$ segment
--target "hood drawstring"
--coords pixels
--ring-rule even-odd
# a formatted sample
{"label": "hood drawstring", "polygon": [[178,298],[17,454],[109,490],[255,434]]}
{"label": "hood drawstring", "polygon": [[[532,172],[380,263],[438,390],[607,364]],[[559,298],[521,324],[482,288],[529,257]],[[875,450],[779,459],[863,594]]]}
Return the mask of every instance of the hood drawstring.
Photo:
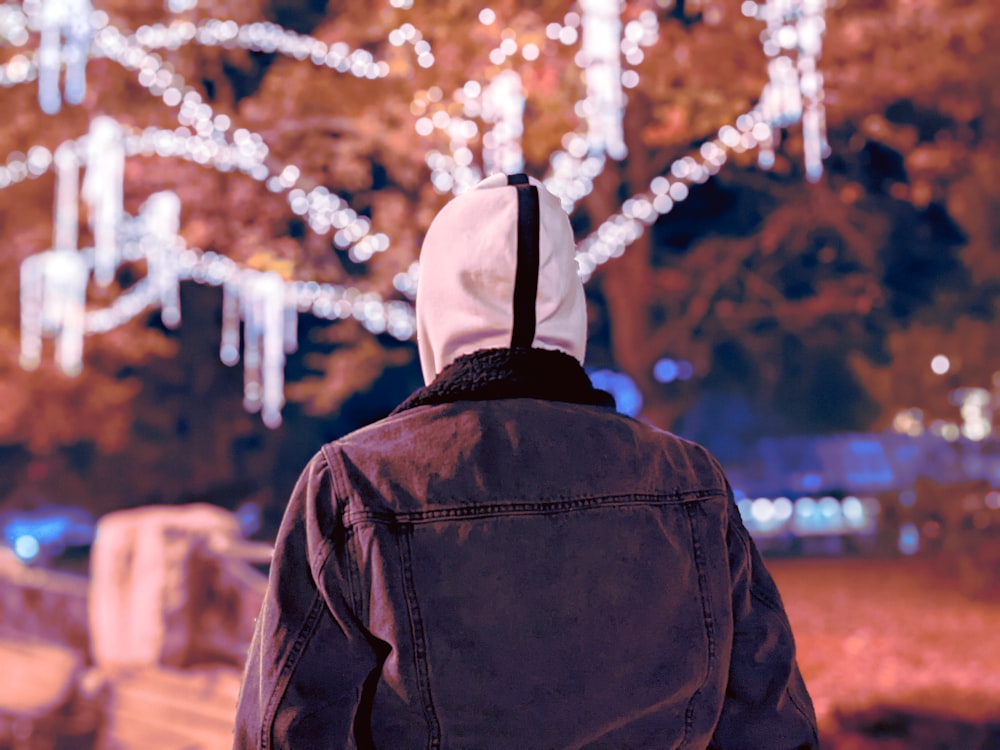
{"label": "hood drawstring", "polygon": [[460,357],[482,349],[532,348],[565,352],[582,364],[585,355],[587,328],[585,296],[575,260],[575,244],[569,219],[558,200],[539,181],[522,174],[508,176],[499,174],[486,178],[475,187],[451,200],[436,216],[426,234],[421,251],[416,310],[420,359],[425,382],[430,384],[439,372]]}

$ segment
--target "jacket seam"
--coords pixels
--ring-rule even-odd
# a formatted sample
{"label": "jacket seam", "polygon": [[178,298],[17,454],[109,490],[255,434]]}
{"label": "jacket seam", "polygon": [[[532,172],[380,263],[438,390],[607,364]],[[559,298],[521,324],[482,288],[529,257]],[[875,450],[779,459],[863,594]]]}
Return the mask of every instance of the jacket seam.
{"label": "jacket seam", "polygon": [[431,693],[428,666],[426,639],[415,588],[412,569],[410,541],[411,529],[407,526],[400,526],[397,543],[404,580],[404,592],[411,633],[415,674],[423,705],[423,710],[428,726],[428,737],[427,746],[429,750],[439,750],[441,742],[440,723],[434,705]]}
{"label": "jacket seam", "polygon": [[346,521],[348,511],[349,495],[342,481],[339,462],[335,460],[332,450],[332,444],[328,443],[321,446],[321,452],[324,458],[330,476],[332,488],[338,503],[338,515],[344,528],[345,538],[346,560],[348,593],[356,613],[364,611],[361,595],[361,575],[356,562],[360,557],[355,534],[353,529]]}
{"label": "jacket seam", "polygon": [[810,717],[809,714],[801,704],[790,687],[786,686],[786,692],[791,703],[800,714],[810,728],[815,748],[819,746],[818,734],[815,723]]}
{"label": "jacket seam", "polygon": [[703,555],[693,516],[695,508],[691,505],[686,505],[687,518],[691,536],[693,557],[698,575],[698,584],[707,643],[707,656],[704,676],[701,683],[689,699],[685,712],[685,725],[681,745],[686,744],[694,723],[694,716],[697,700],[702,693],[711,676],[716,658],[715,632],[714,621],[711,610],[711,603],[705,576]]}
{"label": "jacket seam", "polygon": [[785,614],[782,608],[776,603],[769,598],[761,595],[756,591],[754,586],[752,584],[749,586],[751,597],[755,600],[776,614]]}
{"label": "jacket seam", "polygon": [[414,525],[450,519],[491,517],[501,515],[551,515],[603,507],[686,505],[721,496],[718,490],[700,490],[666,497],[659,495],[619,495],[524,503],[516,502],[481,504],[432,510],[394,512],[388,511],[381,512],[364,509],[348,509],[344,515],[344,523],[348,526],[366,522],[388,524],[404,523]]}
{"label": "jacket seam", "polygon": [[306,647],[318,624],[323,605],[322,598],[317,590],[314,596],[311,606],[283,665],[265,710],[261,727],[260,746],[263,750],[267,750],[271,745],[271,737],[278,706],[283,699],[292,675]]}
{"label": "jacket seam", "polygon": [[347,575],[347,584],[349,588],[350,599],[355,612],[360,616],[365,611],[361,593],[361,579],[360,570],[357,561],[360,557],[357,538],[353,528],[345,528],[345,535],[346,559],[344,563]]}
{"label": "jacket seam", "polygon": [[332,443],[327,443],[322,446],[320,450],[325,462],[326,468],[330,475],[332,488],[338,500],[342,500],[346,503],[349,497],[348,489],[342,484],[340,472],[333,467],[339,467],[339,462],[335,460],[332,450]]}
{"label": "jacket seam", "polygon": [[743,545],[746,557],[751,567],[748,587],[751,598],[755,600],[773,612],[787,619],[787,615],[780,603],[771,597],[763,595],[758,591],[758,587],[754,585],[753,566],[753,558],[749,534],[743,527],[737,527],[740,538]]}
{"label": "jacket seam", "polygon": [[[752,571],[748,587],[751,598],[784,619],[789,626],[789,632],[791,626],[787,622],[787,614],[782,606],[777,602],[760,594],[754,585]],[[803,706],[795,695],[790,686],[786,685],[785,692],[794,708],[811,728],[812,737],[815,747],[819,747],[819,740],[814,721],[810,718],[809,713]],[[748,532],[741,526],[736,526],[748,560],[752,560],[751,549],[751,541]]]}

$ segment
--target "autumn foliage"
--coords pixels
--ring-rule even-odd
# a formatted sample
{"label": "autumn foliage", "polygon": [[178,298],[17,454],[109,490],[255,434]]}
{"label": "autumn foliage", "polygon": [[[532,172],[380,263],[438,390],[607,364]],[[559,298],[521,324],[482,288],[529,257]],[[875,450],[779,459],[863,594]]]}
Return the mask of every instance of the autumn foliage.
{"label": "autumn foliage", "polygon": [[[1000,364],[996,356],[1000,217],[1000,5],[959,0],[860,0],[830,4],[822,59],[831,155],[818,185],[803,179],[800,129],[788,131],[772,171],[758,169],[753,153],[739,155],[596,274],[587,287],[592,307],[589,365],[620,368],[637,380],[645,398],[644,417],[668,427],[719,393],[738,394],[765,423],[800,432],[887,427],[898,410],[916,405],[938,416],[950,413],[947,392],[958,385],[988,387]],[[133,213],[156,190],[174,190],[182,200],[181,234],[188,244],[294,278],[348,284],[398,298],[392,280],[415,260],[423,232],[446,198],[432,187],[425,155],[448,145],[443,135],[419,136],[413,127],[433,88],[447,99],[468,80],[485,82],[506,66],[520,70],[526,93],[524,149],[527,171],[542,177],[564,134],[579,126],[573,107],[584,91],[574,47],[546,42],[544,28],[572,8],[565,2],[494,1],[495,23],[480,23],[480,5],[453,0],[395,8],[387,2],[225,1],[200,4],[183,17],[275,22],[323,41],[367,50],[391,67],[385,79],[365,80],[287,56],[193,43],[156,52],[219,113],[263,137],[273,162],[298,165],[304,185],[325,185],[392,238],[392,248],[360,265],[311,229],[260,181],[173,158],[131,158],[126,165],[126,208]],[[27,373],[18,365],[18,264],[51,245],[54,181],[51,173],[0,191],[0,441],[7,448],[0,495],[23,481],[22,467],[31,456],[51,463],[49,494],[95,497],[100,507],[179,498],[248,479],[250,488],[282,484],[310,441],[329,438],[389,404],[345,413],[345,407],[398,373],[393,397],[418,384],[414,346],[371,334],[355,322],[303,321],[303,348],[290,371],[288,420],[278,435],[241,410],[241,375],[218,362],[218,291],[185,285],[182,328],[169,333],[152,314],[87,340],[84,373],[73,379],[59,373],[48,355],[39,371]],[[624,2],[625,19],[653,9],[660,20],[659,41],[647,49],[625,115],[628,158],[608,164],[572,217],[581,238],[682,157],[754,105],[766,81],[760,22],[743,16],[736,1]],[[33,83],[0,90],[0,156],[80,137],[96,115],[109,114],[130,128],[177,127],[176,113],[113,61],[97,58],[89,64],[86,100],[52,117],[41,113]],[[123,32],[171,20],[161,0],[104,0],[97,4]],[[404,23],[412,23],[432,46],[435,64],[421,68],[411,47],[390,45],[386,34]],[[498,68],[487,57],[506,31],[544,50],[536,61],[513,57]],[[651,377],[655,361],[666,356],[693,362],[696,376],[685,383],[659,384]],[[104,307],[146,271],[131,263],[108,290],[91,289],[90,306]],[[933,378],[927,361],[940,350],[962,364],[949,382]],[[23,49],[0,43],[0,63],[33,48],[36,36]]]}

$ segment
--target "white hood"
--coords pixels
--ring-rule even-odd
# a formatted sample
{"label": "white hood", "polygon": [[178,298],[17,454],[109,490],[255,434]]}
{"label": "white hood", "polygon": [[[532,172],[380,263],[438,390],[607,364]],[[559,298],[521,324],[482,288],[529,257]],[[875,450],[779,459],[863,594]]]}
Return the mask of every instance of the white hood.
{"label": "white hood", "polygon": [[[421,250],[416,312],[419,352],[425,383],[430,384],[439,372],[459,357],[477,350],[521,346],[563,351],[582,363],[585,355],[587,324],[584,290],[577,269],[572,228],[559,202],[537,179],[498,174],[485,179],[473,189],[453,199],[438,213],[428,230]],[[515,316],[515,286],[519,303]]]}

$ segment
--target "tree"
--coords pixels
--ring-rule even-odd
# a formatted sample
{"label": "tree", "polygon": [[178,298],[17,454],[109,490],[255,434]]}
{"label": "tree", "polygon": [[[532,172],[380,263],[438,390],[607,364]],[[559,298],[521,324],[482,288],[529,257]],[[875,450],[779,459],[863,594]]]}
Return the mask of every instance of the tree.
{"label": "tree", "polygon": [[[596,273],[587,288],[592,304],[590,361],[629,372],[645,394],[645,418],[670,427],[705,393],[741,393],[758,411],[779,413],[788,430],[863,428],[897,409],[896,393],[875,384],[871,362],[906,380],[911,368],[892,343],[915,323],[944,331],[972,314],[995,333],[997,202],[997,15],[995,5],[933,0],[916,9],[906,0],[830,4],[822,59],[832,156],[820,184],[807,185],[802,170],[802,139],[796,128],[786,134],[771,172],[758,169],[753,152],[732,155],[727,165]],[[181,234],[186,243],[286,277],[342,284],[397,297],[394,280],[409,270],[429,221],[449,196],[433,188],[426,154],[449,154],[449,137],[440,129],[418,135],[420,117],[468,118],[480,124],[468,145],[481,164],[486,123],[464,111],[461,94],[467,81],[485,84],[503,69],[518,69],[526,97],[523,144],[526,171],[542,176],[566,134],[581,126],[573,107],[586,94],[575,46],[548,38],[546,25],[568,23],[566,2],[494,2],[492,21],[466,2],[365,4],[277,1],[202,4],[182,16],[204,29],[212,18],[247,24],[270,19],[305,36],[300,57],[242,48],[233,40],[148,49],[231,125],[260,134],[273,172],[294,163],[297,188],[325,187],[393,240],[390,248],[361,263],[291,208],[285,195],[237,171],[219,172],[180,157],[137,157],[127,160],[126,207],[133,215],[155,190],[173,189],[182,198]],[[18,365],[18,268],[23,259],[50,246],[53,181],[50,174],[0,191],[0,373],[0,444],[25,444],[36,456],[83,450],[117,480],[111,504],[153,497],[172,498],[234,480],[243,469],[231,446],[255,445],[265,459],[253,466],[260,483],[269,483],[282,441],[240,410],[239,375],[216,360],[219,293],[185,291],[184,323],[176,333],[162,328],[154,312],[86,340],[86,365],[76,379],[59,374],[48,355],[39,371],[26,372]],[[659,41],[646,48],[625,108],[626,159],[609,161],[571,217],[582,239],[618,210],[624,198],[648,189],[651,180],[752,107],[767,80],[758,21],[723,3],[640,1],[623,5],[624,22],[655,12]],[[331,415],[402,367],[401,387],[415,385],[414,347],[368,331],[358,321],[309,321],[287,395],[313,415]],[[137,82],[137,74],[108,58],[90,61],[85,101],[52,117],[39,111],[34,83],[4,89],[0,140],[5,154],[80,137],[97,114],[109,114],[131,128],[177,128],[177,111]],[[337,43],[387,63],[388,74],[374,81],[314,63],[321,42],[332,56]],[[100,3],[114,29],[172,22],[159,0]],[[107,306],[147,271],[142,262],[125,265],[109,289],[89,288],[91,306]],[[653,379],[653,363],[667,356],[694,362],[695,379],[664,385]],[[28,54],[38,43],[33,33],[22,47],[0,46],[0,63]],[[497,63],[488,55],[509,38],[518,50]],[[427,42],[435,63],[422,66],[419,41]],[[833,380],[855,384],[829,398]],[[417,34],[389,39],[408,23]],[[525,60],[526,45],[537,47],[537,59]]]}

